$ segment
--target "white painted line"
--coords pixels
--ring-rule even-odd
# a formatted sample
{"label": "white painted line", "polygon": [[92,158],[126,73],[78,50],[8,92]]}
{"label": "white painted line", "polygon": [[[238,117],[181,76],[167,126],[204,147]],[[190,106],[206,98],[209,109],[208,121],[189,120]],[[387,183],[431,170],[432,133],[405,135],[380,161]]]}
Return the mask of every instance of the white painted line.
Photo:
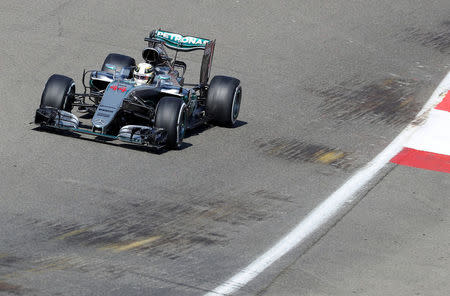
{"label": "white painted line", "polygon": [[[369,183],[376,175],[395,155],[401,151],[404,145],[419,126],[410,124],[380,153],[371,161],[359,170],[338,189],[313,210],[292,230],[267,251],[250,264],[212,291],[204,295],[206,296],[229,295],[242,288],[277,260],[299,245],[333,218],[345,205],[353,202],[356,197],[356,193]],[[428,112],[438,104],[442,98],[441,94],[450,87],[450,71],[433,93],[416,118],[423,115]]]}

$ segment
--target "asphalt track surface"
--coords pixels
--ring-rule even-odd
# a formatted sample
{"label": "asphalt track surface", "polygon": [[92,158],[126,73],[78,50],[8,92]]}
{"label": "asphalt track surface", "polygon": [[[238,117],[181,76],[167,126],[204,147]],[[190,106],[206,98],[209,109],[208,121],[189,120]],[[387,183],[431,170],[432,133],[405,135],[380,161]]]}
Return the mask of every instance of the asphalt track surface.
{"label": "asphalt track surface", "polygon": [[[213,289],[269,248],[356,171],[385,147],[413,118],[450,67],[450,6],[447,0],[435,1],[362,1],[208,2],[203,1],[151,3],[144,1],[125,2],[45,1],[1,2],[0,103],[0,293],[26,295],[200,295]],[[154,153],[115,143],[107,143],[43,132],[30,125],[46,79],[55,72],[75,78],[79,90],[82,68],[97,69],[109,52],[118,52],[139,58],[148,31],[159,28],[218,39],[212,73],[234,76],[242,80],[244,95],[238,126],[232,129],[206,127],[192,132],[182,150]],[[391,165],[361,195],[362,200],[340,221],[314,245],[321,233],[280,260],[237,293],[241,295],[387,295],[445,295],[448,290],[449,256],[449,175]],[[200,56],[182,55],[188,66],[200,61]],[[194,66],[187,80],[196,81],[199,68]]]}

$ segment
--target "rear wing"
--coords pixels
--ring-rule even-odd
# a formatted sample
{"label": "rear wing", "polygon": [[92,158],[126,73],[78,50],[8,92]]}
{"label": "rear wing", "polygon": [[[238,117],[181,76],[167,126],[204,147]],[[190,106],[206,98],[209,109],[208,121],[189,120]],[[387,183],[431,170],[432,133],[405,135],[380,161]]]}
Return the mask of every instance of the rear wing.
{"label": "rear wing", "polygon": [[[163,31],[161,29],[150,31],[149,37],[144,38],[148,42],[148,46],[152,48],[158,43],[164,44],[168,48],[178,51],[183,51],[204,50],[200,72],[200,80],[199,84],[202,86],[206,86],[208,82],[211,70],[212,63],[216,40],[211,40],[203,38],[191,36],[184,36],[180,34],[171,32]],[[175,59],[176,61],[176,54]]]}
{"label": "rear wing", "polygon": [[145,41],[151,42],[156,41],[162,42],[166,47],[177,50],[183,51],[200,50],[204,50],[206,46],[212,40],[191,36],[184,36],[180,34],[171,32],[163,31],[159,29],[158,30],[154,30],[150,32],[149,37],[145,38]]}

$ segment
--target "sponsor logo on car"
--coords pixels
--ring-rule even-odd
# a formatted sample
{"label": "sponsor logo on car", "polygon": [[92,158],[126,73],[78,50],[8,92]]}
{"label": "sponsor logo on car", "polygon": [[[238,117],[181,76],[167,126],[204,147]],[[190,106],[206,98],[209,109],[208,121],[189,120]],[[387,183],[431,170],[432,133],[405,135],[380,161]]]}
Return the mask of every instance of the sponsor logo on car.
{"label": "sponsor logo on car", "polygon": [[169,43],[169,45],[178,45],[190,47],[204,47],[210,41],[208,40],[190,36],[183,36],[179,34],[175,33],[161,31],[157,30],[159,31],[156,31],[156,37],[165,41]]}
{"label": "sponsor logo on car", "polygon": [[93,121],[94,125],[102,125],[106,123],[103,119],[100,119],[98,118]]}

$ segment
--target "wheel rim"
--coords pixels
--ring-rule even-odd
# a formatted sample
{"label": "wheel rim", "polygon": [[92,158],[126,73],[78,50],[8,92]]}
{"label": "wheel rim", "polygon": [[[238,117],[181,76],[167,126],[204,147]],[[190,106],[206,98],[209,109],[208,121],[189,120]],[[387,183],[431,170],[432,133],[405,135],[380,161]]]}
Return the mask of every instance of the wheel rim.
{"label": "wheel rim", "polygon": [[72,108],[72,101],[74,97],[75,91],[75,83],[72,83],[68,90],[68,91],[65,96],[63,104],[63,110],[69,111],[71,110],[67,110]]}
{"label": "wheel rim", "polygon": [[181,109],[178,120],[177,135],[177,144],[180,145],[184,137],[186,129],[186,106],[184,103],[181,108]]}
{"label": "wheel rim", "polygon": [[231,121],[233,125],[236,121],[239,114],[240,107],[242,94],[241,86],[238,86],[235,91],[234,95],[233,100],[231,111]]}

